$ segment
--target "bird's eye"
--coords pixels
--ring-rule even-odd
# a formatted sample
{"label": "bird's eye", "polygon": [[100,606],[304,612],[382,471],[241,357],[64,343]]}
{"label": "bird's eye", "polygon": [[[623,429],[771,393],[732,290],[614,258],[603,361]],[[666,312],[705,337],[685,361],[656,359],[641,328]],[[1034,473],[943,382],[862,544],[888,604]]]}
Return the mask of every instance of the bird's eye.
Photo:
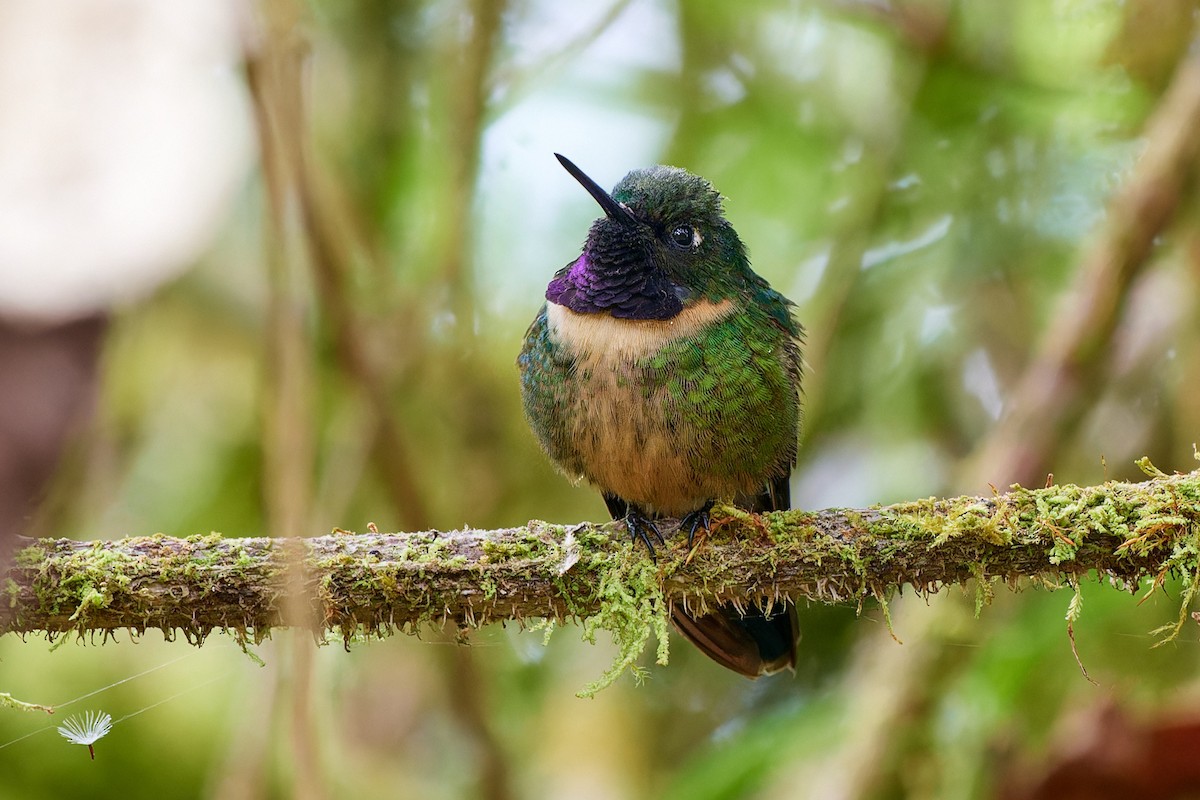
{"label": "bird's eye", "polygon": [[671,243],[679,247],[691,247],[695,238],[692,226],[678,226],[673,229],[670,234]]}

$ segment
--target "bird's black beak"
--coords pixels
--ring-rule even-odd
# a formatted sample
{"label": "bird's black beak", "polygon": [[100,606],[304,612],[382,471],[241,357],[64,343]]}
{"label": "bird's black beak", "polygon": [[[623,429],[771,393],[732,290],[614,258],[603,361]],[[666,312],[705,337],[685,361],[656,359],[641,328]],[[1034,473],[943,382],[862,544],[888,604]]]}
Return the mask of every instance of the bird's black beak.
{"label": "bird's black beak", "polygon": [[603,209],[607,217],[624,225],[632,226],[637,224],[637,220],[627,208],[619,203],[606,191],[580,169],[572,162],[561,154],[555,153],[556,157],[561,164],[591,195]]}

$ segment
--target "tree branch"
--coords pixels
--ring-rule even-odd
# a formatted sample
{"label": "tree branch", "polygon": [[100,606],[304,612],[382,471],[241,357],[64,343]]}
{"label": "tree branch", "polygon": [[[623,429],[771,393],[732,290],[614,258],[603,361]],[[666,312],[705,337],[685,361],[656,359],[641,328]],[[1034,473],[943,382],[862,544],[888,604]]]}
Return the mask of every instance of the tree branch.
{"label": "tree branch", "polygon": [[[391,534],[336,534],[303,540],[202,536],[180,539],[160,535],[111,541],[36,540],[18,553],[0,586],[0,632],[103,632],[155,628],[200,640],[215,628],[255,641],[282,625],[337,631],[343,636],[382,635],[428,622],[468,626],[509,619],[587,617],[591,632],[598,626],[644,642],[669,601],[704,607],[717,601],[753,602],[785,596],[837,602],[887,597],[905,583],[924,593],[976,577],[981,600],[989,594],[990,579],[1055,581],[1095,570],[1133,591],[1144,578],[1160,582],[1169,571],[1181,572],[1194,586],[1200,526],[1200,471],[1133,484],[1111,482],[1094,488],[1065,485],[980,498],[930,499],[871,509],[780,512],[759,517],[727,508],[717,516],[713,531],[691,557],[679,538],[661,550],[656,564],[629,546],[620,523],[563,525],[534,522],[523,528]],[[299,619],[286,601],[291,548],[303,548],[307,618]]]}

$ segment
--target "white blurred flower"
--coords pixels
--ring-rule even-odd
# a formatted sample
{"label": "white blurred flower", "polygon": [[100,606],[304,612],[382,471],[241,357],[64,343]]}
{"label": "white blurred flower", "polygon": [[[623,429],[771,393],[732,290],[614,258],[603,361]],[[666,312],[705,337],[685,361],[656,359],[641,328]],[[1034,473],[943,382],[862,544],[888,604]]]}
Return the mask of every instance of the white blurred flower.
{"label": "white blurred flower", "polygon": [[88,711],[83,717],[82,721],[74,717],[69,717],[64,720],[64,724],[57,728],[58,732],[72,744],[86,745],[93,760],[95,759],[93,744],[109,733],[112,727],[112,717],[106,712]]}
{"label": "white blurred flower", "polygon": [[64,3],[0,3],[0,251],[0,314],[14,318],[69,319],[142,297],[193,264],[214,237],[251,165],[253,141],[250,106],[240,68],[239,4],[234,0],[74,0]]}

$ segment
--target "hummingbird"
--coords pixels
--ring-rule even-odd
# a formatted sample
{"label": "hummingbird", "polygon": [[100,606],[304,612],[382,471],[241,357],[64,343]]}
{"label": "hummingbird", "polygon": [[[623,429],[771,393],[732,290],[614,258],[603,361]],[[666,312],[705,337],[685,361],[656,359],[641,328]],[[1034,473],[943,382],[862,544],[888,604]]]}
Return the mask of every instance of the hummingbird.
{"label": "hummingbird", "polygon": [[[655,543],[666,545],[659,526],[664,518],[678,519],[691,548],[696,531],[708,530],[713,503],[725,500],[754,513],[790,508],[789,477],[797,457],[803,330],[792,313],[793,304],[751,269],[745,246],[723,214],[721,197],[708,181],[678,167],[657,166],[631,171],[609,193],[564,156],[555,154],[562,166],[590,193],[605,214],[591,225],[581,255],[554,274],[547,287],[544,304],[526,334],[518,360],[525,416],[545,453],[569,479],[598,488],[613,519],[623,520],[635,544],[641,542],[655,556]],[[701,615],[673,604],[671,621],[684,636],[720,665],[751,678],[794,667],[798,629],[794,604],[785,601],[763,611],[750,602],[743,611],[728,603]]]}

